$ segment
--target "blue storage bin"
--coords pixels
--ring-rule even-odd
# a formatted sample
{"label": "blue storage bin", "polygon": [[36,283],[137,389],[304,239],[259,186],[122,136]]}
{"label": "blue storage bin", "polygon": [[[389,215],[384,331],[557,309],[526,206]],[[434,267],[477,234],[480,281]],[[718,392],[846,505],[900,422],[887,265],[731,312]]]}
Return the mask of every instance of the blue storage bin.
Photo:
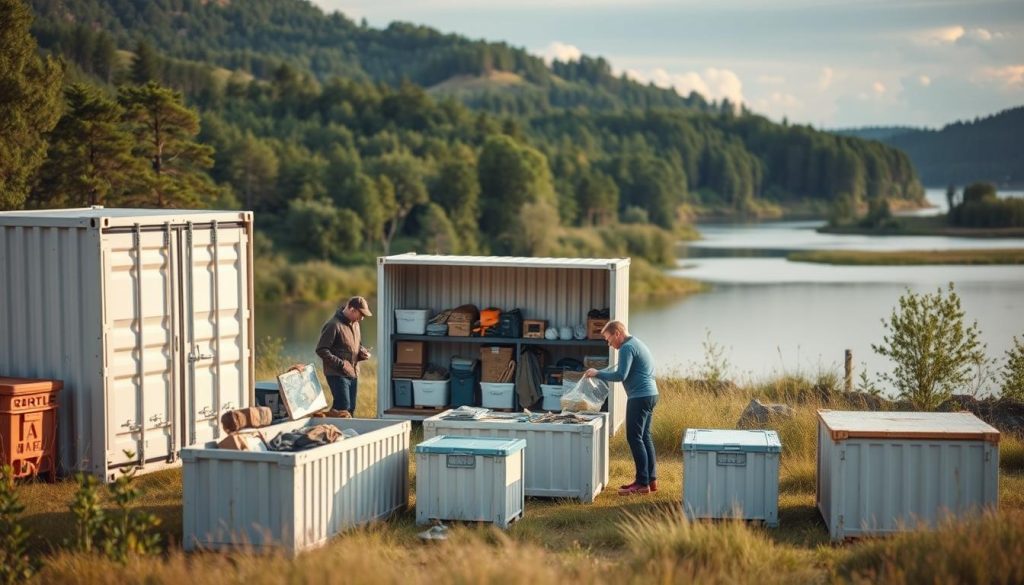
{"label": "blue storage bin", "polygon": [[394,406],[399,407],[413,407],[413,385],[411,379],[393,379],[393,390]]}
{"label": "blue storage bin", "polygon": [[255,400],[256,406],[263,406],[271,409],[273,419],[275,420],[288,418],[288,413],[283,401],[280,396],[279,385],[277,381],[261,381],[255,383]]}
{"label": "blue storage bin", "polygon": [[466,406],[476,406],[480,404],[480,400],[477,394],[480,377],[478,368],[471,371],[463,371],[454,369],[450,371],[451,387],[451,404],[453,407]]}

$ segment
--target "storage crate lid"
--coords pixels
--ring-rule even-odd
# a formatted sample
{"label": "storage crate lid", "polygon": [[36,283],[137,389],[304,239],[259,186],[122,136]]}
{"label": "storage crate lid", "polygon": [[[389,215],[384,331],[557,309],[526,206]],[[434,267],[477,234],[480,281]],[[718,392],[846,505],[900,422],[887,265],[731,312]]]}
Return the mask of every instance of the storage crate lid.
{"label": "storage crate lid", "polygon": [[41,379],[15,378],[13,377],[0,377],[0,394],[5,395],[13,395],[31,393],[37,393],[61,390],[63,385],[61,381],[57,380]]}
{"label": "storage crate lid", "polygon": [[422,442],[416,447],[416,453],[443,454],[462,454],[486,456],[508,456],[526,447],[526,441],[522,439],[477,437],[464,437],[441,435]]}
{"label": "storage crate lid", "polygon": [[313,364],[307,364],[302,372],[290,370],[278,376],[281,396],[288,412],[289,417],[293,420],[301,419],[328,407],[325,394],[317,376],[317,370]]}
{"label": "storage crate lid", "polygon": [[829,429],[832,439],[836,441],[854,438],[876,438],[928,440],[979,440],[995,443],[999,443],[1000,431],[968,412],[945,413],[927,412],[884,412],[862,411],[834,411],[822,409],[818,411],[819,420]]}
{"label": "storage crate lid", "polygon": [[720,451],[729,450],[747,452],[758,452],[777,453],[781,451],[781,444],[777,432],[768,430],[737,430],[715,429],[687,429],[684,435],[682,446],[684,451]]}
{"label": "storage crate lid", "polygon": [[255,383],[254,391],[258,392],[279,392],[279,385],[277,381],[259,381]]}

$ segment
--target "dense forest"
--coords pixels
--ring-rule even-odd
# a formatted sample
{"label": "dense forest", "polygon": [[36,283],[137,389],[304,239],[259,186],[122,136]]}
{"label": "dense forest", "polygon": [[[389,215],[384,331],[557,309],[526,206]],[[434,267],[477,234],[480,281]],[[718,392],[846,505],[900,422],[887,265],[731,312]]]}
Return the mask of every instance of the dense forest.
{"label": "dense forest", "polygon": [[860,207],[881,199],[918,200],[923,194],[909,160],[901,151],[873,142],[770,121],[747,110],[615,77],[605,59],[591,58],[549,65],[522,49],[470,39],[400,22],[378,30],[336,14],[327,15],[304,0],[251,0],[228,2],[189,0],[0,0],[12,24],[0,32],[4,45],[23,46],[30,32],[40,50],[0,73],[29,88],[21,125],[0,148],[36,145],[24,159],[22,183],[0,185],[0,208],[106,205],[242,207],[255,210],[264,235],[258,243],[261,252],[284,251],[293,261],[365,262],[380,252],[414,249],[436,252],[542,254],[580,248],[573,230],[592,230],[613,251],[665,261],[665,246],[695,212],[757,215],[766,207],[802,202]]}
{"label": "dense forest", "polygon": [[963,186],[975,182],[988,182],[998,185],[1018,188],[1024,185],[1024,140],[1024,106],[1006,110],[990,116],[969,121],[957,121],[938,130],[916,129],[900,127],[886,128],[866,128],[837,131],[841,135],[877,140],[906,152],[912,161],[923,183],[931,186],[944,187],[950,184]]}

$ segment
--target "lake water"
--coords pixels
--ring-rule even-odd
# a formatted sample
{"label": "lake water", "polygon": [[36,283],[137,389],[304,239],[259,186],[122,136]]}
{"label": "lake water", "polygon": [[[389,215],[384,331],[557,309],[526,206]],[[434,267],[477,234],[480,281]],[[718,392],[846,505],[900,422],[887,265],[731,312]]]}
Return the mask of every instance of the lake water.
{"label": "lake water", "polygon": [[[892,366],[871,350],[871,343],[881,343],[884,332],[881,320],[889,315],[904,291],[931,292],[953,281],[969,322],[976,319],[991,356],[1002,358],[1015,336],[1024,336],[1024,266],[913,266],[909,267],[845,266],[787,262],[785,253],[795,250],[914,250],[1024,247],[1024,239],[972,239],[937,237],[877,237],[818,234],[814,230],[822,221],[700,225],[704,239],[683,247],[676,274],[709,283],[711,290],[679,300],[631,306],[631,331],[647,343],[657,359],[659,373],[695,371],[704,358],[706,335],[721,349],[734,377],[760,379],[783,372],[816,375],[820,370],[833,369],[841,374],[844,350],[852,350],[856,367],[874,374]],[[282,337],[288,353],[311,362],[319,327],[331,313],[331,308],[289,307],[257,308],[256,335]],[[928,190],[928,199],[938,205],[931,213],[943,212],[945,198],[943,190]],[[374,345],[376,323],[369,318],[364,326],[364,344]]]}

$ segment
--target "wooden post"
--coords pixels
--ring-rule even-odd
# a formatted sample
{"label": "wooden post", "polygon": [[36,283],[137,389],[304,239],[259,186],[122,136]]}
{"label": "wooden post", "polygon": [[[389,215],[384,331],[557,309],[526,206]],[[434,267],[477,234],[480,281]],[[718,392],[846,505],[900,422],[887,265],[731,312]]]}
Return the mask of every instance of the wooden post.
{"label": "wooden post", "polygon": [[848,349],[845,352],[845,365],[844,369],[845,373],[844,378],[844,390],[848,393],[852,392],[853,388],[853,365],[852,350]]}

